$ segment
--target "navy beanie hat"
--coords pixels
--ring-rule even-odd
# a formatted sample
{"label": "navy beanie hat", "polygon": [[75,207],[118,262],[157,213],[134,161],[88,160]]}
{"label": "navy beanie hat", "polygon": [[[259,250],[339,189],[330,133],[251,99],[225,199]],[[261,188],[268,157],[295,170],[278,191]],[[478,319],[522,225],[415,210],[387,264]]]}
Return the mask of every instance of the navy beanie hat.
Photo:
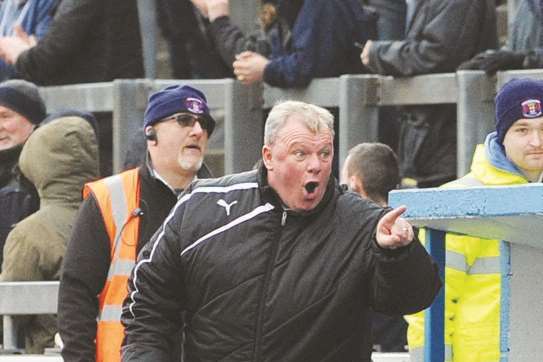
{"label": "navy beanie hat", "polygon": [[36,85],[30,82],[23,80],[9,80],[4,82],[0,83],[0,105],[10,109],[18,113],[28,119],[33,124],[38,126],[46,116],[46,108],[43,100]]}
{"label": "navy beanie hat", "polygon": [[496,113],[496,129],[499,143],[503,144],[504,137],[510,127],[519,119],[543,117],[542,107],[543,99],[543,81],[526,78],[514,79],[506,83],[499,91],[495,99]]}
{"label": "navy beanie hat", "polygon": [[155,93],[150,96],[147,108],[144,115],[144,129],[148,126],[150,126],[173,114],[183,112],[190,113],[207,119],[209,124],[208,135],[210,136],[215,126],[215,121],[211,116],[205,95],[200,91],[189,86],[184,86],[177,85],[167,87]]}

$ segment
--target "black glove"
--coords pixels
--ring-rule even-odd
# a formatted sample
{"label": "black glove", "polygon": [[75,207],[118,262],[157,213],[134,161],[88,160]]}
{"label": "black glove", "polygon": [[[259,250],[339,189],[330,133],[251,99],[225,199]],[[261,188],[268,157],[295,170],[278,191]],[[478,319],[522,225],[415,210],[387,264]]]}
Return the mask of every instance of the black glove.
{"label": "black glove", "polygon": [[478,54],[471,59],[461,64],[458,68],[458,70],[483,70],[489,75],[493,75],[499,70],[522,69],[524,60],[526,55],[522,53],[518,53],[506,50],[499,50],[497,51],[488,51]]}

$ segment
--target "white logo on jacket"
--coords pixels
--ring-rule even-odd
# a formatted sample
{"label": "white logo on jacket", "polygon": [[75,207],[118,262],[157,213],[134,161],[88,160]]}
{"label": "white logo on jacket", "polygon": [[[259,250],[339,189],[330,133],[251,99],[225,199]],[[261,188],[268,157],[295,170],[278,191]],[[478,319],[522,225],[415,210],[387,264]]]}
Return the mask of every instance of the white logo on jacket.
{"label": "white logo on jacket", "polygon": [[230,214],[230,208],[239,201],[236,201],[238,200],[231,202],[233,203],[228,204],[225,200],[221,199],[217,201],[217,203],[218,205],[224,207],[227,215],[228,217]]}

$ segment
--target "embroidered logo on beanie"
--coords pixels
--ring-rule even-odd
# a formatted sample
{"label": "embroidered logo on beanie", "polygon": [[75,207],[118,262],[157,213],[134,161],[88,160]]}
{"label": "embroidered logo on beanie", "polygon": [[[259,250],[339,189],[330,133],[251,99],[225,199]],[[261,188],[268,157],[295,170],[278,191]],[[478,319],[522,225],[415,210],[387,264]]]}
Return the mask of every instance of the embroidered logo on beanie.
{"label": "embroidered logo on beanie", "polygon": [[539,100],[535,99],[530,99],[521,103],[522,109],[522,115],[526,118],[534,118],[538,117],[542,115],[541,107],[541,103]]}
{"label": "embroidered logo on beanie", "polygon": [[199,114],[203,114],[205,111],[205,107],[203,103],[200,99],[189,97],[185,99],[185,108],[189,111],[193,113]]}

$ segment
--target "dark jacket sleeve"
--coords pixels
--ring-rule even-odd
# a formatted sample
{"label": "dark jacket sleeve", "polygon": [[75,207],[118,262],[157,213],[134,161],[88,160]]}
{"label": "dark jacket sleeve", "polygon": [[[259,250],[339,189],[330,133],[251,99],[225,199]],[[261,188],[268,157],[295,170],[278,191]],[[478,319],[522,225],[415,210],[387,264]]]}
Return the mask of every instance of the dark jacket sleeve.
{"label": "dark jacket sleeve", "polygon": [[210,33],[213,38],[214,42],[221,57],[231,70],[233,69],[232,65],[236,55],[245,50],[249,50],[248,47],[249,37],[246,37],[238,26],[232,24],[230,18],[226,16],[222,16],[210,23],[209,27]]}
{"label": "dark jacket sleeve", "polygon": [[523,64],[523,68],[528,69],[532,69],[543,68],[543,48],[537,48],[527,52],[527,54]]}
{"label": "dark jacket sleeve", "polygon": [[373,307],[377,311],[393,315],[413,314],[430,306],[441,287],[442,283],[439,277],[438,268],[419,241],[415,239],[412,243],[405,247],[394,250],[381,249],[375,240],[372,246],[375,257],[375,272],[372,285]]}
{"label": "dark jacket sleeve", "polygon": [[179,235],[176,231],[182,223],[183,207],[181,204],[165,221],[152,238],[139,253],[136,265],[129,281],[129,293],[124,303],[121,320],[125,328],[125,343],[122,349],[122,361],[146,361],[153,362],[170,361],[174,348],[171,336],[177,335],[182,326],[183,296],[183,271],[181,267],[181,252]]}
{"label": "dark jacket sleeve", "polygon": [[95,355],[96,319],[98,315],[98,295],[104,287],[110,263],[110,250],[109,241],[100,211],[92,195],[82,203],[76,220],[71,238],[68,244],[64,259],[59,292],[58,321],[59,331],[64,344],[62,351],[62,357],[67,361],[95,361]]}
{"label": "dark jacket sleeve", "polygon": [[[314,77],[326,77],[337,76],[342,73],[355,72],[351,68],[353,56],[356,60],[356,64],[362,69],[358,54],[360,53],[353,45],[354,40],[364,43],[365,39],[361,39],[356,34],[358,29],[363,27],[364,17],[361,6],[354,8],[349,1],[321,0],[305,1],[292,30],[292,44],[285,50],[284,54],[273,54],[271,59],[264,71],[264,81],[272,86],[285,87],[305,87]],[[272,53],[276,52],[272,45]]]}
{"label": "dark jacket sleeve", "polygon": [[99,23],[98,19],[102,6],[99,0],[63,0],[59,6],[58,11],[47,32],[37,45],[22,53],[18,58],[15,64],[16,71],[23,78],[41,84],[46,84],[67,65],[74,53],[80,52],[85,45],[85,40],[93,31],[93,25]]}
{"label": "dark jacket sleeve", "polygon": [[419,74],[423,74],[454,71],[459,64],[475,55],[481,49],[477,39],[481,39],[482,24],[486,8],[485,1],[460,0],[454,1],[427,0],[416,14],[413,22],[423,22],[424,24],[411,26],[415,28],[421,28],[417,35],[409,32],[406,39],[401,41],[377,41],[373,43],[369,53],[369,62],[368,67],[373,73],[397,76],[411,76]]}

